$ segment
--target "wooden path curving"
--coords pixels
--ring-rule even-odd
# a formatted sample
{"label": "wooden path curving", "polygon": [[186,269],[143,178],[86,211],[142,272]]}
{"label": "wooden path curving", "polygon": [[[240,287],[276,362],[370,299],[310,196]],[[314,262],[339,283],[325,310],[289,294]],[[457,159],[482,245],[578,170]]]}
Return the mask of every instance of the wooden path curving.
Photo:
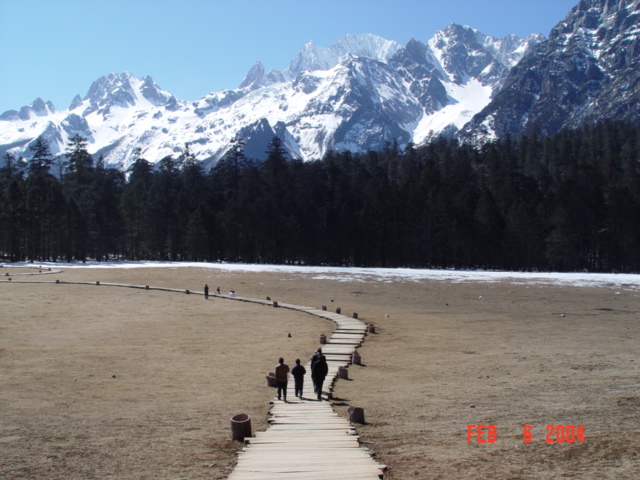
{"label": "wooden path curving", "polygon": [[[386,467],[375,462],[369,452],[359,444],[357,434],[350,422],[332,410],[329,398],[340,367],[347,367],[351,362],[352,354],[363,342],[368,326],[359,320],[320,309],[235,296],[210,295],[217,298],[234,300],[299,311],[333,321],[337,326],[326,345],[320,345],[328,363],[329,371],[323,387],[322,401],[317,400],[317,395],[313,393],[310,363],[305,364],[306,372],[303,399],[295,398],[293,378],[288,382],[287,403],[274,398],[269,420],[270,426],[265,432],[258,432],[244,441],[248,444],[239,455],[239,462],[227,480],[381,480]],[[47,283],[97,285],[164,291],[201,295],[205,293],[188,290],[141,285],[93,282],[57,281],[32,281],[28,283]],[[0,278],[0,283],[11,279]]]}
{"label": "wooden path curving", "polygon": [[50,267],[46,267],[30,265],[24,266],[16,266],[4,264],[0,264],[0,269],[9,269],[34,270],[39,270],[36,272],[22,272],[10,274],[6,271],[4,277],[8,277],[7,279],[14,276],[43,275],[46,274],[58,274],[63,272],[59,269],[53,269]]}
{"label": "wooden path curving", "polygon": [[349,421],[334,412],[328,399],[339,369],[350,364],[352,354],[364,340],[367,326],[359,320],[317,309],[285,304],[278,306],[305,312],[335,322],[337,327],[325,345],[321,345],[329,366],[329,373],[323,387],[322,401],[318,401],[314,393],[309,364],[305,365],[307,371],[302,399],[295,398],[293,378],[288,382],[287,403],[274,399],[269,419],[270,427],[264,432],[259,432],[244,441],[249,444],[239,454],[238,464],[227,480],[275,480],[279,479],[296,480],[373,480],[382,478],[386,467],[375,462],[368,451],[359,445],[357,433]]}

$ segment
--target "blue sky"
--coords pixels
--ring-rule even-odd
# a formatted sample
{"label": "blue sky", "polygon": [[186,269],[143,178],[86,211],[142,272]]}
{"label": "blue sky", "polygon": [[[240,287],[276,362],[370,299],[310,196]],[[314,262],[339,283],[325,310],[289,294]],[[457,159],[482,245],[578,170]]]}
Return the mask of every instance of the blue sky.
{"label": "blue sky", "polygon": [[329,46],[345,34],[372,33],[404,44],[412,37],[425,42],[438,30],[453,22],[473,27],[486,34],[501,38],[510,33],[524,36],[530,33],[548,34],[551,28],[565,17],[578,0],[364,0],[225,0],[0,0],[0,112],[29,104],[37,97],[52,101],[58,109],[66,109],[76,94],[85,95],[94,80],[107,73],[128,71],[139,77],[151,75],[156,83],[182,100],[196,100],[210,92],[238,86],[251,66],[259,60],[268,68],[284,69],[304,44],[311,40],[320,46]]}

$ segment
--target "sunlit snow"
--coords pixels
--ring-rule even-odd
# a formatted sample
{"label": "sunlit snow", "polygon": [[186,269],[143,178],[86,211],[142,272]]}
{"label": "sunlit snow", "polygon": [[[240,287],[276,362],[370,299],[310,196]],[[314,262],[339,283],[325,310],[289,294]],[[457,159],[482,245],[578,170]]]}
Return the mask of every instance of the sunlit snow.
{"label": "sunlit snow", "polygon": [[[459,283],[460,282],[507,282],[515,284],[546,285],[561,285],[608,288],[614,291],[622,290],[640,292],[640,274],[592,273],[577,272],[569,273],[543,272],[511,272],[503,271],[431,269],[332,267],[317,267],[250,264],[173,262],[90,262],[84,263],[46,262],[37,264],[60,269],[83,268],[125,269],[138,268],[200,268],[219,274],[226,272],[263,272],[303,274],[312,279],[329,279],[346,282],[351,281],[406,282],[429,280]],[[32,262],[9,264],[15,266],[35,266]]]}
{"label": "sunlit snow", "polygon": [[453,125],[459,129],[463,127],[470,119],[491,101],[492,87],[483,85],[477,79],[470,79],[465,85],[459,85],[452,83],[446,84],[447,93],[453,102],[431,115],[423,117],[414,130],[413,142],[419,144],[425,141],[430,135],[441,132],[446,126]]}

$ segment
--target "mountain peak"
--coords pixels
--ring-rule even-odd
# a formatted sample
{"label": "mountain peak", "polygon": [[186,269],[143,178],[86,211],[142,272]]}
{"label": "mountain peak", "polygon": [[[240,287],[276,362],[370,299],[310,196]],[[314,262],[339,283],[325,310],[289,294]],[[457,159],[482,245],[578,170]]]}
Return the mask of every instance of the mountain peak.
{"label": "mountain peak", "polygon": [[[147,102],[153,106],[164,106],[168,109],[178,109],[177,100],[171,94],[160,89],[150,76],[140,79],[128,72],[112,73],[101,77],[93,82],[82,102],[89,102],[89,106],[83,113],[83,117],[97,111],[103,114],[108,114],[114,107],[125,108],[133,107],[142,102]],[[79,106],[74,98],[74,105]]]}
{"label": "mountain peak", "polygon": [[574,127],[607,119],[640,121],[640,89],[638,81],[640,58],[638,48],[640,37],[637,26],[640,22],[640,0],[581,0],[564,19],[553,28],[548,39],[532,50],[512,69],[502,89],[492,102],[465,127],[464,135],[468,138],[500,138],[506,135],[517,135],[535,130],[545,135],[555,133],[566,127]]}
{"label": "mountain peak", "polygon": [[362,33],[364,34],[354,35],[349,34],[342,37],[331,47],[338,51],[339,57],[348,53],[357,56],[361,56],[374,59],[380,61],[386,61],[390,58],[402,48],[397,42],[388,40],[376,35],[369,33]]}
{"label": "mountain peak", "polygon": [[342,57],[348,55],[366,57],[385,62],[402,48],[397,42],[387,40],[374,34],[366,33],[355,35],[349,34],[342,37],[329,47],[319,47],[312,41],[308,42],[294,58],[285,72],[286,78],[293,79],[304,71],[327,70],[337,65]]}
{"label": "mountain peak", "polygon": [[118,74],[113,73],[103,76],[93,82],[83,100],[89,102],[93,107],[92,111],[102,107],[118,106],[127,107],[135,105],[135,95],[131,83],[133,76],[128,72]]}
{"label": "mountain peak", "polygon": [[69,109],[70,111],[75,109],[82,105],[83,103],[81,96],[78,93],[73,99],[69,107]]}
{"label": "mountain peak", "polygon": [[21,107],[19,111],[13,110],[6,111],[0,116],[0,120],[6,120],[10,121],[21,120],[28,120],[33,117],[46,117],[58,111],[50,100],[46,102],[38,96],[31,104]]}
{"label": "mountain peak", "polygon": [[265,69],[263,64],[258,60],[251,68],[238,88],[241,89],[254,85],[258,87],[263,79],[265,74]]}

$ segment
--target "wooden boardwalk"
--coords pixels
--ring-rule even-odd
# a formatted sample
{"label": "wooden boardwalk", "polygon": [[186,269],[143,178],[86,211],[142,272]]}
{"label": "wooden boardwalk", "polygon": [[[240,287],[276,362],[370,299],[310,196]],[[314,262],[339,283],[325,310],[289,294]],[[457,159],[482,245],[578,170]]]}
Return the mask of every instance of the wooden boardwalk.
{"label": "wooden boardwalk", "polygon": [[375,462],[368,451],[359,445],[357,433],[348,420],[333,411],[329,399],[333,384],[338,374],[339,367],[346,367],[351,361],[351,355],[362,342],[366,333],[367,326],[361,321],[323,310],[284,304],[279,307],[294,309],[334,321],[337,327],[325,345],[320,345],[329,365],[329,373],[323,387],[322,402],[314,395],[309,362],[305,366],[307,372],[304,383],[303,399],[295,398],[293,378],[288,381],[287,403],[274,399],[269,419],[270,427],[264,432],[257,432],[254,437],[244,439],[248,445],[239,454],[238,464],[227,480],[377,480],[382,478],[386,467]]}

